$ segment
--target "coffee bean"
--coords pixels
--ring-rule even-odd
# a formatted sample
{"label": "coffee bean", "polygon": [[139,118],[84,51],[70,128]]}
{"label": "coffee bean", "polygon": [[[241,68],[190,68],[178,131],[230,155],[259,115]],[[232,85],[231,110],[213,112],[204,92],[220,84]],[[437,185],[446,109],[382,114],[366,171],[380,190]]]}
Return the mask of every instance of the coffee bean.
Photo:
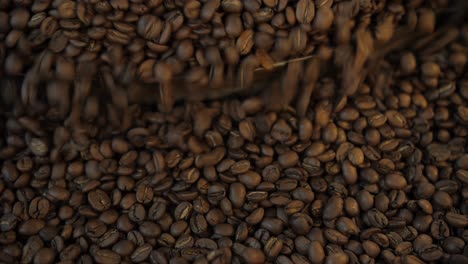
{"label": "coffee bean", "polygon": [[302,23],[307,24],[311,23],[315,16],[315,6],[313,2],[308,0],[301,0],[297,2],[296,11],[296,17],[299,23]]}
{"label": "coffee bean", "polygon": [[296,213],[291,216],[289,220],[289,224],[295,233],[302,235],[303,235],[307,234],[310,230],[312,226],[313,222],[312,218],[310,216],[300,213]]}
{"label": "coffee bean", "polygon": [[246,263],[263,263],[265,260],[265,256],[263,252],[259,249],[251,248],[252,247],[247,247],[243,245],[238,243],[234,243],[233,248],[234,253],[238,254]]}
{"label": "coffee bean", "polygon": [[131,256],[130,255],[131,260],[137,263],[142,262],[148,258],[151,252],[152,248],[152,246],[148,244],[143,244],[135,249]]}
{"label": "coffee bean", "polygon": [[252,121],[250,120],[244,120],[239,123],[239,132],[242,136],[242,137],[251,142],[254,141],[256,134],[255,128]]}
{"label": "coffee bean", "polygon": [[331,242],[339,245],[343,245],[347,243],[348,243],[348,237],[342,233],[336,230],[332,229],[327,229],[324,231],[324,235],[327,240]]}
{"label": "coffee bean", "polygon": [[88,195],[88,201],[93,208],[98,211],[104,211],[110,208],[111,205],[111,201],[108,195],[103,191],[98,189],[99,190],[91,191]]}
{"label": "coffee bean", "polygon": [[99,237],[99,245],[102,247],[107,247],[112,245],[118,242],[119,238],[119,234],[117,230],[115,229],[111,229],[103,234],[103,235]]}
{"label": "coffee bean", "polygon": [[56,257],[56,253],[54,249],[50,248],[40,248],[34,257],[34,263],[54,263],[55,257]]}
{"label": "coffee bean", "polygon": [[[300,27],[295,27],[291,30],[290,35],[290,41],[292,45],[292,51],[295,53],[299,53],[303,52],[306,47],[308,39],[308,37],[305,31]],[[302,1],[306,1],[308,0],[304,0]]]}
{"label": "coffee bean", "polygon": [[243,6],[243,2],[240,0],[222,0],[221,2],[221,6],[224,11],[230,13],[240,13],[242,10]]}
{"label": "coffee bean", "polygon": [[422,259],[426,261],[435,261],[441,258],[443,253],[441,248],[435,245],[428,245],[421,249],[420,249],[419,253],[418,253],[421,258]]}
{"label": "coffee bean", "polygon": [[242,174],[247,172],[250,169],[251,165],[249,161],[247,160],[241,160],[237,162],[236,162],[230,166],[230,172],[236,175]]}
{"label": "coffee bean", "polygon": [[243,30],[243,26],[241,16],[238,14],[233,13],[228,15],[225,20],[225,29],[226,33],[229,37],[236,38],[240,36],[242,34]]}
{"label": "coffee bean", "polygon": [[398,255],[406,255],[410,254],[413,250],[412,244],[409,242],[403,242],[397,245],[396,244],[395,250]]}
{"label": "coffee bean", "polygon": [[332,25],[333,24],[334,14],[331,8],[326,6],[322,6],[316,10],[316,13],[312,24],[313,28],[314,28],[319,31],[324,32],[328,31]]}
{"label": "coffee bean", "polygon": [[343,210],[344,203],[342,198],[338,196],[332,196],[326,204],[323,210],[323,215],[324,219],[328,219],[329,220],[334,219],[341,215],[341,214]]}
{"label": "coffee bean", "polygon": [[236,45],[238,50],[241,55],[245,55],[249,53],[251,50],[254,44],[254,34],[253,30],[249,29],[246,29],[240,34],[236,42]]}
{"label": "coffee bean", "polygon": [[447,223],[451,225],[459,228],[463,228],[467,226],[468,222],[468,218],[464,215],[456,213],[451,212],[447,212],[445,216]]}
{"label": "coffee bean", "polygon": [[297,164],[298,160],[299,162],[299,157],[296,152],[290,151],[284,153],[278,157],[278,161],[281,167],[286,168],[292,167]]}
{"label": "coffee bean", "polygon": [[38,219],[31,219],[22,223],[18,228],[18,233],[22,235],[30,236],[38,233],[45,225],[45,224],[44,220]]}
{"label": "coffee bean", "polygon": [[98,249],[94,254],[94,260],[98,263],[116,263],[120,262],[121,259],[119,255],[116,253],[110,250],[102,249]]}

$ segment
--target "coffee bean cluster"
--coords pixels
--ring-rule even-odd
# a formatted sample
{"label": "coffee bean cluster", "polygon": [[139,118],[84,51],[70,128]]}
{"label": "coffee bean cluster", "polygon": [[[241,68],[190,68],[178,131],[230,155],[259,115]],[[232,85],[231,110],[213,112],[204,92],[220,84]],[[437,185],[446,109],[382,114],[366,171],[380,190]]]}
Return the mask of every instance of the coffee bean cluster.
{"label": "coffee bean cluster", "polygon": [[[349,95],[357,91],[360,73],[373,47],[388,43],[399,29],[405,29],[407,34],[431,34],[435,29],[436,15],[451,7],[448,1],[388,1],[286,0],[95,0],[84,1],[60,0],[1,0],[0,8],[0,75],[11,76],[26,76],[20,82],[23,103],[37,105],[37,97],[44,94],[43,90],[49,90],[47,96],[52,104],[60,104],[58,112],[63,116],[72,98],[89,96],[92,90],[108,89],[112,93],[131,93],[137,83],[150,84],[151,96],[158,102],[160,111],[170,111],[176,99],[201,90],[215,91],[232,87],[249,88],[254,82],[255,70],[265,70],[269,72],[290,59],[314,56],[344,69],[343,86]],[[294,64],[286,74],[283,83],[296,83],[299,79],[295,74],[300,66]],[[287,105],[297,94],[292,92],[284,99]],[[184,91],[179,97],[174,86]],[[91,85],[94,79],[100,79],[99,85]],[[298,97],[308,97],[305,91]]]}
{"label": "coffee bean cluster", "polygon": [[[49,111],[54,107],[40,101],[44,107],[32,108],[17,102],[0,114],[0,167],[0,263],[246,263],[468,263],[468,78],[466,70],[468,39],[468,26],[449,29],[432,37],[429,44],[425,38],[414,43],[414,48],[395,52],[375,64],[374,69],[352,96],[342,95],[338,78],[318,77],[304,114],[300,114],[297,107],[286,106],[276,110],[275,103],[258,96],[186,103],[165,114],[138,104],[129,104],[124,113],[127,124],[120,122],[118,109],[112,102],[102,107],[93,96],[74,108],[63,119]],[[113,102],[125,101],[125,94],[114,93]]]}
{"label": "coffee bean cluster", "polygon": [[[442,0],[431,1],[235,0],[112,0],[108,1],[32,0],[0,0],[0,115],[0,263],[156,263],[218,263],[273,263],[277,264],[356,263],[468,263],[468,24],[436,25],[437,15],[459,8]],[[222,93],[231,78],[237,87],[248,88],[250,95],[209,100],[211,90]],[[174,104],[179,82],[185,89],[186,104]],[[158,97],[158,106],[135,103],[144,97]],[[157,91],[148,89],[140,83],[159,84]],[[271,73],[254,85],[253,80],[266,71]],[[257,84],[262,92],[253,93]]]}

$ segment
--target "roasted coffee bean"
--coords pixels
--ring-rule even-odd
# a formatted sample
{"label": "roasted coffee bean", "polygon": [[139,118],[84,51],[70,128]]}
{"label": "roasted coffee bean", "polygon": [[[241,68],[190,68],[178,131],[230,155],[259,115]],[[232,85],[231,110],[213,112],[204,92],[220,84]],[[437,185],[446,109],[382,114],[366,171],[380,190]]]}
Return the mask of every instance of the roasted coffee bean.
{"label": "roasted coffee bean", "polygon": [[244,55],[249,54],[254,44],[254,34],[253,30],[249,29],[247,29],[241,33],[238,38],[236,42],[236,45],[238,50],[241,55]]}
{"label": "roasted coffee bean", "polygon": [[[434,3],[351,1],[272,0],[108,1],[0,1],[0,62],[3,66],[0,96],[0,149],[1,166],[0,187],[0,262],[50,263],[54,262],[107,263],[133,262],[170,263],[375,263],[466,262],[467,190],[468,157],[466,153],[468,85],[463,70],[466,65],[467,27],[447,20],[435,23],[439,14],[455,19],[462,8],[443,0]],[[414,50],[406,51],[410,42]]]}
{"label": "roasted coffee bean", "polygon": [[313,1],[307,0],[301,0],[297,2],[296,11],[296,17],[299,23],[302,23],[307,24],[311,23],[315,16],[315,6]]}
{"label": "roasted coffee bean", "polygon": [[148,258],[151,252],[152,248],[153,247],[149,244],[143,244],[135,249],[133,253],[131,254],[130,258],[132,261],[137,263],[142,262]]}
{"label": "roasted coffee bean", "polygon": [[111,205],[111,201],[108,195],[104,191],[97,189],[99,190],[91,191],[88,195],[88,200],[90,204],[95,210],[100,211],[104,211],[110,208]]}
{"label": "roasted coffee bean", "polygon": [[121,258],[118,254],[110,250],[102,249],[98,249],[94,254],[94,260],[98,263],[116,263],[120,262]]}
{"label": "roasted coffee bean", "polygon": [[56,253],[54,249],[50,248],[42,248],[40,249],[39,249],[35,256],[33,262],[36,263],[54,263],[55,257],[56,257]]}
{"label": "roasted coffee bean", "polygon": [[21,224],[18,228],[18,233],[22,235],[30,236],[36,234],[44,227],[45,227],[46,222],[45,224],[44,220],[36,219],[29,219]]}
{"label": "roasted coffee bean", "polygon": [[443,252],[441,248],[435,245],[428,245],[419,250],[419,255],[421,258],[422,259],[426,261],[436,261],[441,258],[442,258],[443,254]]}
{"label": "roasted coffee bean", "polygon": [[265,261],[265,256],[263,252],[259,249],[251,248],[252,247],[247,247],[243,245],[238,243],[234,243],[233,248],[234,253],[235,253],[241,257],[246,263],[264,263]]}
{"label": "roasted coffee bean", "polygon": [[289,151],[282,154],[278,157],[278,163],[279,163],[281,167],[286,168],[292,167],[297,164],[298,160],[299,162],[299,157],[297,153],[293,151]]}
{"label": "roasted coffee bean", "polygon": [[347,243],[348,243],[349,239],[347,236],[340,232],[336,230],[332,229],[327,229],[324,231],[324,235],[327,240],[331,242],[339,245],[343,245]]}
{"label": "roasted coffee bean", "polygon": [[445,216],[445,218],[448,224],[455,227],[459,228],[463,228],[467,226],[468,224],[468,219],[466,215],[464,215],[452,212],[447,212]]}

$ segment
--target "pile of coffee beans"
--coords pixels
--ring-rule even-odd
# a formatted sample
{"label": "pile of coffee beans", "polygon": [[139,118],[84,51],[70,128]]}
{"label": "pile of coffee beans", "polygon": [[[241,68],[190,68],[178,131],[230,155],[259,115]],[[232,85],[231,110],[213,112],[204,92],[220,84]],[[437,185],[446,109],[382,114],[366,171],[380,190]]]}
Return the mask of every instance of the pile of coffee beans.
{"label": "pile of coffee beans", "polygon": [[[62,115],[71,98],[88,96],[92,90],[108,89],[112,93],[133,93],[135,83],[150,84],[153,102],[158,101],[160,111],[170,111],[176,98],[188,96],[196,87],[204,93],[237,87],[248,88],[254,83],[255,70],[271,70],[291,59],[314,56],[344,69],[343,86],[347,94],[353,94],[357,89],[360,79],[360,73],[373,47],[391,42],[393,36],[401,30],[405,30],[406,34],[429,34],[434,32],[437,14],[456,6],[444,0],[425,1],[421,0],[403,1],[345,0],[205,0],[81,0],[0,0],[0,74],[10,77],[25,76],[16,86],[21,86],[23,103],[37,105],[37,97],[48,89],[47,97],[53,104],[60,98]],[[284,83],[295,83],[299,79],[295,73],[300,66],[295,65],[284,78]],[[183,89],[182,95],[178,96],[173,86]],[[100,79],[99,85],[91,85],[94,79]],[[307,93],[298,96],[304,97]]]}
{"label": "pile of coffee beans", "polygon": [[[340,95],[340,82],[333,78],[317,78],[315,90],[303,117],[293,106],[273,111],[268,102],[257,96],[180,104],[168,113],[158,112],[137,104],[129,104],[125,114],[128,124],[122,124],[113,104],[101,106],[92,96],[86,99],[84,108],[73,109],[64,120],[50,114],[48,107],[34,109],[18,103],[0,114],[2,136],[0,140],[1,175],[0,180],[0,262],[11,263],[361,263],[468,263],[468,77],[466,73],[468,38],[468,25],[433,37],[428,47],[423,40],[415,44],[421,51],[404,50],[390,54],[387,59],[377,63],[373,71],[353,96]],[[115,101],[124,100],[114,93]]]}
{"label": "pile of coffee beans", "polygon": [[[450,13],[458,7],[444,0],[379,1],[315,0],[187,0],[81,0],[0,0],[0,75],[0,263],[97,263],[212,264],[246,263],[257,264],[380,263],[468,263],[468,24],[436,25],[438,13]],[[212,90],[222,94],[230,77],[238,88],[249,88],[249,95],[207,100]],[[179,78],[184,94],[184,104],[173,104]],[[137,103],[138,99],[158,97],[159,106]],[[274,73],[253,84],[253,78],[265,72]],[[158,90],[146,90],[145,82]]]}

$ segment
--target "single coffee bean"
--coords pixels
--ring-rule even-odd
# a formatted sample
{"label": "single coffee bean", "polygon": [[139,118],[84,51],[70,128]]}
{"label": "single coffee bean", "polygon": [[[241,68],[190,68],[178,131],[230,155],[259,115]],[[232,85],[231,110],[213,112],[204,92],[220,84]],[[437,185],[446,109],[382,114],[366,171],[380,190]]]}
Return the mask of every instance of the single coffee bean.
{"label": "single coffee bean", "polygon": [[316,13],[312,23],[313,28],[314,28],[319,31],[324,32],[328,31],[333,24],[334,16],[333,10],[329,7],[325,6],[322,6],[316,10]]}
{"label": "single coffee bean", "polygon": [[29,219],[28,221],[22,222],[18,228],[18,232],[19,234],[29,236],[37,234],[41,229],[45,227],[45,221],[40,219]]}
{"label": "single coffee bean", "polygon": [[283,245],[283,241],[282,240],[275,237],[272,237],[266,242],[264,250],[267,257],[268,258],[273,258],[277,257],[282,249]]}
{"label": "single coffee bean", "polygon": [[397,253],[399,255],[406,255],[410,254],[413,250],[412,244],[409,242],[403,242],[399,244],[395,247],[396,254]]}
{"label": "single coffee bean", "polygon": [[447,212],[445,216],[445,218],[448,224],[455,227],[459,228],[463,228],[467,226],[468,224],[468,218],[464,215],[456,213],[451,212]]}
{"label": "single coffee bean", "polygon": [[293,151],[289,151],[284,153],[278,157],[278,161],[281,167],[286,168],[292,167],[297,164],[298,160],[299,162],[299,157],[297,153]]}
{"label": "single coffee bean", "polygon": [[148,258],[153,248],[150,244],[143,244],[135,249],[133,253],[131,254],[130,259],[135,262],[137,263],[142,262]]}
{"label": "single coffee bean", "polygon": [[244,55],[249,54],[254,44],[254,34],[253,30],[249,29],[247,29],[241,33],[236,42],[236,45],[238,50],[241,55]]}
{"label": "single coffee bean", "polygon": [[326,255],[323,247],[318,241],[311,241],[310,244],[308,251],[308,256],[309,260],[313,263],[322,263],[324,260]]}
{"label": "single coffee bean", "polygon": [[442,258],[443,254],[443,252],[441,248],[436,245],[428,245],[419,250],[419,253],[418,253],[421,258],[422,259],[426,261],[436,261],[441,258]]}
{"label": "single coffee bean", "polygon": [[232,202],[233,206],[236,208],[241,208],[244,204],[246,196],[246,189],[244,185],[240,183],[234,183],[232,184],[231,184],[229,192],[229,197]]}
{"label": "single coffee bean", "polygon": [[252,247],[247,247],[243,245],[238,243],[234,243],[233,246],[233,251],[238,255],[247,263],[253,263],[251,264],[258,263],[264,263],[266,259],[266,258],[263,252],[259,249],[251,248]]}
{"label": "single coffee bean", "polygon": [[121,257],[116,253],[110,250],[103,249],[99,249],[93,254],[94,260],[98,263],[119,263],[121,259]]}
{"label": "single coffee bean", "polygon": [[331,220],[336,218],[340,216],[342,213],[344,205],[344,202],[342,198],[338,196],[332,196],[325,205],[324,209],[323,210],[323,215],[324,219]]}
{"label": "single coffee bean", "polygon": [[343,245],[347,243],[348,243],[349,239],[347,236],[340,232],[336,230],[332,229],[327,229],[324,231],[324,235],[327,240],[331,242],[339,245]]}
{"label": "single coffee bean", "polygon": [[109,209],[111,205],[111,201],[109,197],[104,191],[98,189],[94,191],[91,191],[88,195],[88,201],[93,208],[94,209],[101,212]]}
{"label": "single coffee bean", "polygon": [[298,22],[300,23],[307,24],[311,23],[315,16],[315,6],[313,2],[314,1],[306,0],[301,0],[297,2],[296,11],[296,17]]}
{"label": "single coffee bean", "polygon": [[54,263],[54,261],[56,257],[56,252],[54,249],[50,248],[42,248],[38,250],[38,251],[34,257],[33,263],[45,263],[49,264]]}

